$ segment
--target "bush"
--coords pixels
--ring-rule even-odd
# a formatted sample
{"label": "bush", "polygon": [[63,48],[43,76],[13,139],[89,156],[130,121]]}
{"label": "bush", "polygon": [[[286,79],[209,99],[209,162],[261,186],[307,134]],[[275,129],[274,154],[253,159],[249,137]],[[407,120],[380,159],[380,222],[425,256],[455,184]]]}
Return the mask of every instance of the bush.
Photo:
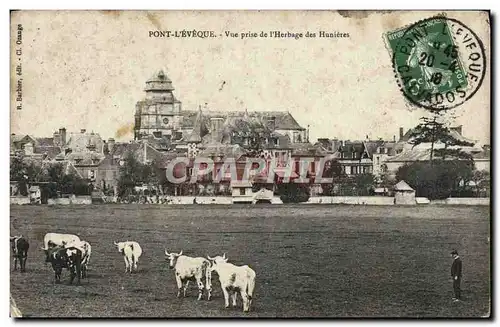
{"label": "bush", "polygon": [[280,197],[283,203],[294,203],[307,202],[310,196],[310,191],[308,186],[295,183],[288,183],[284,184],[277,184],[277,193]]}
{"label": "bush", "polygon": [[405,180],[416,192],[416,196],[421,197],[426,197],[431,200],[438,199],[445,199],[453,195],[464,193],[466,186],[459,185],[467,185],[467,182],[471,180],[474,166],[472,161],[464,160],[449,160],[451,161],[435,160],[432,165],[428,162],[417,162],[400,167],[396,174],[397,180]]}

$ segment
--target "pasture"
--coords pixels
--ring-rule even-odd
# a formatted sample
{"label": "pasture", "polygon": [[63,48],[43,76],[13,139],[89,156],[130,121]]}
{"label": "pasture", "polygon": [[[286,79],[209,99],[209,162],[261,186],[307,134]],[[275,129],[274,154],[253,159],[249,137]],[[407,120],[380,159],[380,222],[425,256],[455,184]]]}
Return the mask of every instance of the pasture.
{"label": "pasture", "polygon": [[[225,206],[219,205],[160,206],[154,205],[92,205],[88,206],[10,206],[11,235],[24,234],[30,242],[26,273],[12,270],[13,264],[11,259],[11,292],[24,316],[34,317],[293,317],[479,317],[488,315],[490,303],[490,207],[441,206],[409,207],[306,205]],[[177,289],[173,271],[169,269],[164,253],[165,249],[193,256],[220,255],[224,252],[235,265],[247,264],[257,272],[252,312],[243,314],[239,297],[238,308],[225,309],[223,297],[217,277],[213,277],[212,301],[196,301],[197,289],[194,282],[190,284],[187,298],[176,298]],[[54,274],[41,249],[43,237],[47,232],[75,233],[92,244],[88,280],[82,280],[81,286],[68,285],[69,272],[64,269],[61,284],[54,284]],[[139,260],[139,273],[125,274],[125,263],[112,241],[136,240],[141,244],[144,253]],[[452,248],[457,248],[463,260],[463,302],[452,303],[451,259],[449,254]]]}

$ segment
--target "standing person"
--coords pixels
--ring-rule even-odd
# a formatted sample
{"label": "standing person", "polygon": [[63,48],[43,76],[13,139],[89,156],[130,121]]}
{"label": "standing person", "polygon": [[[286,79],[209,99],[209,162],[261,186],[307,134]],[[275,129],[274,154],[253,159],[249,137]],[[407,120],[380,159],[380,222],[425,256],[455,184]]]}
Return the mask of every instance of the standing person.
{"label": "standing person", "polygon": [[453,258],[453,262],[451,268],[451,275],[453,279],[453,283],[454,295],[453,301],[457,301],[461,300],[461,291],[460,286],[462,275],[462,261],[458,254],[459,253],[455,250],[454,250],[450,253]]}

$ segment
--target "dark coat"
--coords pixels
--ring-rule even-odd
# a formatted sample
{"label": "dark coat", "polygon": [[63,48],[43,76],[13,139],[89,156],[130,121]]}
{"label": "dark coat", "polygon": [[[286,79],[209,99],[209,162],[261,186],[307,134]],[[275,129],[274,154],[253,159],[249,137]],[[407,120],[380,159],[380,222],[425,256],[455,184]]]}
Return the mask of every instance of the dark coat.
{"label": "dark coat", "polygon": [[454,277],[458,277],[461,278],[462,276],[462,262],[459,256],[453,261],[451,268],[451,275],[454,279]]}
{"label": "dark coat", "polygon": [[49,258],[49,262],[51,262],[55,273],[55,279],[56,283],[60,282],[62,270],[64,267],[70,271],[70,284],[72,283],[75,277],[77,277],[77,282],[80,283],[81,271],[82,251],[75,247],[70,247],[66,248],[62,247],[57,247],[50,250]]}

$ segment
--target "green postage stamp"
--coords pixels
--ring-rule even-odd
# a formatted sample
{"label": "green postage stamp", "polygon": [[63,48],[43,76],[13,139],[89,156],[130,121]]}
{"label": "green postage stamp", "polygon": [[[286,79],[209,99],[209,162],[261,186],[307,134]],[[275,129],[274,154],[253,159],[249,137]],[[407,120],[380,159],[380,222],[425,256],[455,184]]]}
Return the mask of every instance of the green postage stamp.
{"label": "green postage stamp", "polygon": [[386,43],[391,53],[395,77],[402,92],[409,102],[417,106],[436,111],[450,109],[460,105],[472,97],[481,85],[485,72],[485,53],[483,44],[476,34],[465,25],[457,20],[440,16],[435,16],[385,34]]}

